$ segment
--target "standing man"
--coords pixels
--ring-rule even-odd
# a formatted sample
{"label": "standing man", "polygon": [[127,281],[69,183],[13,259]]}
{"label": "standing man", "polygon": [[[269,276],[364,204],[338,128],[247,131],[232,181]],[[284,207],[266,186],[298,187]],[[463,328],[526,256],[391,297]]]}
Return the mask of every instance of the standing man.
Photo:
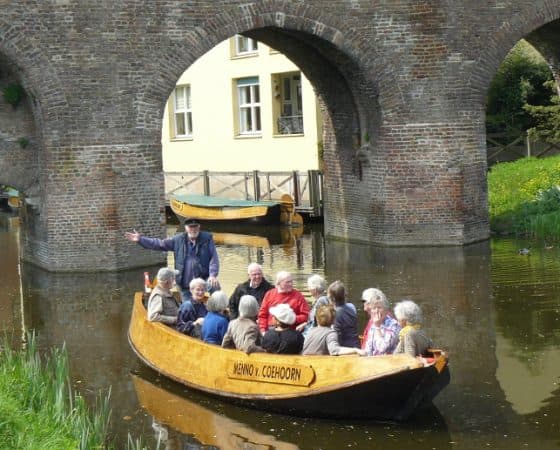
{"label": "standing man", "polygon": [[262,268],[258,263],[250,263],[247,270],[249,278],[248,280],[238,285],[235,289],[229,300],[229,312],[231,321],[239,316],[239,303],[242,296],[247,295],[254,296],[260,306],[265,293],[274,287],[264,278]]}
{"label": "standing man", "polygon": [[178,272],[176,282],[181,291],[183,302],[191,297],[189,286],[190,281],[196,278],[202,278],[207,282],[210,292],[219,289],[218,275],[219,271],[219,260],[212,234],[200,230],[200,224],[196,218],[190,218],[185,221],[185,233],[179,233],[172,237],[164,239],[153,238],[144,236],[135,230],[131,232],[126,232],[125,236],[129,241],[138,243],[142,247],[148,249],[174,252],[175,268]]}

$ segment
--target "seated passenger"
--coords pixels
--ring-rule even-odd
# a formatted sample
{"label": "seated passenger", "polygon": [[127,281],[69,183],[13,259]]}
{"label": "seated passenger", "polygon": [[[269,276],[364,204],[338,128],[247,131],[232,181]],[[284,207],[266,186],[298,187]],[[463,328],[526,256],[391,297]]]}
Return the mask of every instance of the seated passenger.
{"label": "seated passenger", "polygon": [[156,277],[157,281],[157,285],[152,291],[149,298],[147,309],[147,317],[149,321],[156,322],[162,322],[168,325],[174,325],[177,321],[177,317],[180,303],[173,295],[170,290],[175,285],[175,271],[168,268],[160,268]]}
{"label": "seated passenger", "polygon": [[247,270],[249,279],[236,287],[229,300],[229,311],[230,319],[234,319],[238,317],[239,313],[238,309],[240,300],[243,295],[250,295],[254,297],[260,305],[264,296],[273,286],[264,278],[262,268],[259,264],[254,262],[249,264]]}
{"label": "seated passenger", "polygon": [[206,281],[201,278],[195,278],[189,283],[189,287],[191,295],[191,299],[183,301],[179,309],[176,327],[177,330],[183,333],[191,336],[201,338],[201,328],[207,313],[206,302],[208,300],[208,296],[206,292]]}
{"label": "seated passenger", "polygon": [[239,315],[237,319],[232,320],[229,324],[225,335],[222,342],[222,347],[227,348],[235,348],[248,354],[256,352],[264,352],[265,350],[260,346],[262,337],[258,326],[256,323],[256,319],[259,309],[258,301],[252,295],[243,295],[239,301],[238,308]]}
{"label": "seated passenger", "polygon": [[364,349],[367,342],[368,333],[371,328],[372,324],[370,314],[370,310],[371,306],[377,299],[385,296],[383,292],[376,288],[366,288],[362,293],[361,297],[364,311],[368,320],[361,337],[361,348]]}
{"label": "seated passenger", "polygon": [[297,331],[301,331],[305,338],[306,337],[311,328],[318,326],[316,318],[316,312],[318,307],[322,305],[328,305],[330,303],[326,295],[326,283],[324,278],[320,275],[314,274],[307,279],[307,286],[309,291],[313,298],[307,322],[299,324],[296,328]]}
{"label": "seated passenger", "polygon": [[394,309],[395,317],[402,328],[399,334],[399,340],[394,353],[405,353],[415,357],[425,355],[428,348],[432,347],[432,342],[421,328],[422,318],[422,313],[421,309],[417,304],[410,300],[404,300],[396,304]]}
{"label": "seated passenger", "polygon": [[365,348],[367,355],[372,356],[389,354],[393,353],[397,345],[400,329],[398,322],[389,313],[390,306],[385,294],[380,291],[380,295],[373,296],[368,307],[368,311],[370,315],[370,329],[368,330]]}
{"label": "seated passenger", "polygon": [[309,306],[305,298],[302,293],[293,287],[293,277],[291,273],[284,271],[279,271],[276,276],[276,282],[275,287],[267,292],[264,297],[258,315],[258,322],[260,330],[263,334],[269,329],[274,327],[274,322],[270,310],[271,307],[281,304],[288,304],[295,314],[295,326],[307,322],[309,313]]}
{"label": "seated passenger", "polygon": [[212,344],[221,345],[224,336],[228,327],[229,322],[227,309],[228,301],[227,295],[222,290],[213,292],[208,300],[206,305],[208,312],[202,325],[201,333],[203,341]]}
{"label": "seated passenger", "polygon": [[340,346],[360,348],[358,332],[358,320],[356,308],[352,303],[347,303],[346,298],[346,290],[344,284],[340,281],[334,281],[329,287],[327,291],[328,298],[333,302],[336,308],[336,315],[333,327],[337,333]]}
{"label": "seated passenger", "polygon": [[305,339],[302,355],[338,355],[357,354],[363,356],[366,354],[364,350],[358,348],[339,346],[338,337],[336,331],[330,327],[334,322],[336,313],[334,307],[330,305],[322,305],[317,309],[316,318],[318,326],[310,329]]}
{"label": "seated passenger", "polygon": [[303,334],[291,328],[294,324],[296,320],[296,315],[292,309],[288,304],[282,303],[270,308],[269,312],[273,319],[275,326],[267,331],[264,335],[262,341],[262,346],[268,353],[291,354],[298,354],[302,351],[304,340]]}

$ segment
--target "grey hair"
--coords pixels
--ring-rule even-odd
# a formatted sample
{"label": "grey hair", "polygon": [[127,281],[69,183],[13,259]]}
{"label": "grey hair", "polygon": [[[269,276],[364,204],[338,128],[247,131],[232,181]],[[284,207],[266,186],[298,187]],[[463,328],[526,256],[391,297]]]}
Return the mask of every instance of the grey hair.
{"label": "grey hair", "polygon": [[259,269],[262,274],[263,271],[262,266],[259,264],[255,262],[253,262],[249,264],[247,268],[247,273],[249,273],[254,269]]}
{"label": "grey hair", "polygon": [[238,307],[239,311],[239,317],[249,318],[253,318],[257,317],[259,310],[259,305],[255,297],[251,295],[243,295],[240,300]]}
{"label": "grey hair", "polygon": [[220,290],[213,292],[207,302],[206,306],[208,311],[223,312],[227,308],[228,304],[228,297],[224,291]]}
{"label": "grey hair", "polygon": [[206,288],[207,284],[205,280],[201,278],[195,278],[191,280],[189,284],[189,289],[192,290],[195,286],[202,285]]}
{"label": "grey hair", "polygon": [[419,305],[414,302],[410,300],[404,300],[397,303],[394,308],[394,313],[397,320],[404,320],[410,324],[418,324],[422,323],[422,311]]}
{"label": "grey hair", "polygon": [[362,294],[362,299],[366,304],[370,305],[381,304],[385,310],[389,310],[390,306],[389,302],[386,297],[386,296],[380,289],[374,288],[369,288],[364,290]]}
{"label": "grey hair", "polygon": [[163,267],[165,268],[160,268],[158,272],[156,277],[159,282],[165,282],[171,279],[175,279],[176,273],[176,271],[167,267]]}
{"label": "grey hair", "polygon": [[291,277],[293,275],[289,272],[287,271],[279,271],[276,275],[276,279],[275,284],[277,285],[282,281],[286,279]]}
{"label": "grey hair", "polygon": [[310,276],[307,280],[307,284],[309,291],[314,290],[321,294],[325,293],[326,287],[326,282],[324,278],[319,275],[315,274]]}

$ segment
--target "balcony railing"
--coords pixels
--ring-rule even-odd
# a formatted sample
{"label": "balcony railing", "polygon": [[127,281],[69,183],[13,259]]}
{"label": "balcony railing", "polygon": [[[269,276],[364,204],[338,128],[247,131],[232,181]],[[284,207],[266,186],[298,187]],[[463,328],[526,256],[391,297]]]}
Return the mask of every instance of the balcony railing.
{"label": "balcony railing", "polygon": [[303,115],[297,115],[295,116],[282,116],[278,118],[278,130],[279,134],[303,134]]}

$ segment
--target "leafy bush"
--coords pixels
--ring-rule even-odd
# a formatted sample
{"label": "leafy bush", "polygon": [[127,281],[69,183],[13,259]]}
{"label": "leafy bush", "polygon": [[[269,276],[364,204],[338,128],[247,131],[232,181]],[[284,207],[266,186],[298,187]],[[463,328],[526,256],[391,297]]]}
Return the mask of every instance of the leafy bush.
{"label": "leafy bush", "polygon": [[494,165],[488,175],[489,207],[491,230],[501,234],[513,234],[552,241],[560,241],[560,156],[543,159],[528,158],[506,163]]}

